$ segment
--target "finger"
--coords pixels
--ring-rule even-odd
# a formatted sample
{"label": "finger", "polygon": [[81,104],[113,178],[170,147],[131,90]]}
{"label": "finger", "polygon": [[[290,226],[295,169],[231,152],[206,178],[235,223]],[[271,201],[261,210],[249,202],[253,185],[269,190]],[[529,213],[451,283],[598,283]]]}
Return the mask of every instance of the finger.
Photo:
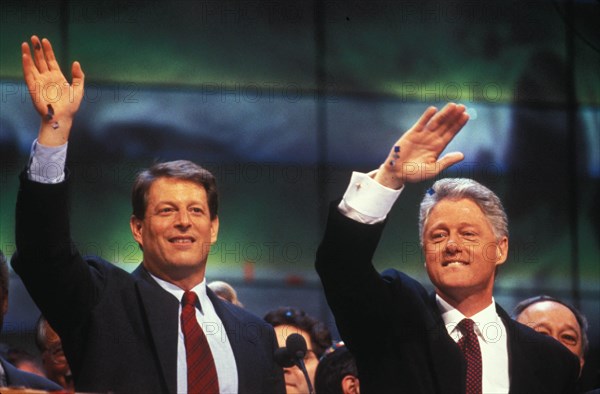
{"label": "finger", "polygon": [[37,70],[31,56],[30,47],[25,41],[21,46],[22,52],[22,61],[23,73],[26,84],[30,88],[35,85],[35,82],[37,74]]}
{"label": "finger", "polygon": [[431,119],[427,124],[426,128],[431,131],[435,131],[439,129],[441,125],[442,125],[448,122],[452,119],[454,115],[457,110],[457,105],[453,103],[448,103],[444,108],[433,117]]}
{"label": "finger", "polygon": [[45,60],[41,43],[37,36],[31,36],[31,40],[33,48],[35,63],[39,72],[42,73],[48,70],[48,68]]}
{"label": "finger", "polygon": [[470,119],[469,115],[465,112],[463,112],[458,114],[457,118],[448,126],[448,128],[444,134],[445,135],[449,135],[451,140],[461,129],[462,129],[469,120]]}
{"label": "finger", "polygon": [[43,38],[41,42],[43,50],[43,53],[49,70],[56,70],[60,71],[60,68],[54,54],[52,46],[49,40],[45,38]]}
{"label": "finger", "polygon": [[433,106],[431,106],[426,109],[417,122],[413,125],[413,129],[417,131],[422,131],[431,119],[436,113],[437,112],[437,108]]}

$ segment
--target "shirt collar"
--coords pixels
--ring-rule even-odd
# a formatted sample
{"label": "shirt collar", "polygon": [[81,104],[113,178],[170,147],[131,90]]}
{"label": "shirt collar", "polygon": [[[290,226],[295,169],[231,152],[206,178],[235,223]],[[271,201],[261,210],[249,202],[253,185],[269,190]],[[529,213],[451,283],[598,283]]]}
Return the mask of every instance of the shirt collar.
{"label": "shirt collar", "polygon": [[[457,340],[462,336],[457,326],[460,321],[466,318],[460,311],[441,298],[437,293],[436,295],[436,302],[449,335],[454,339]],[[496,311],[494,298],[492,296],[492,301],[490,305],[469,318],[475,322],[474,330],[476,334],[485,341],[487,342],[486,336],[482,333],[481,328],[492,322],[496,323],[500,319]]]}
{"label": "shirt collar", "polygon": [[[185,291],[179,287],[174,284],[161,279],[150,273],[149,273],[152,278],[166,291],[173,295],[180,303],[182,301],[183,295]],[[206,278],[204,278],[202,282],[197,285],[190,290],[196,293],[200,304],[199,308],[202,313],[202,305],[206,305],[206,302],[210,302],[207,295],[206,284]]]}

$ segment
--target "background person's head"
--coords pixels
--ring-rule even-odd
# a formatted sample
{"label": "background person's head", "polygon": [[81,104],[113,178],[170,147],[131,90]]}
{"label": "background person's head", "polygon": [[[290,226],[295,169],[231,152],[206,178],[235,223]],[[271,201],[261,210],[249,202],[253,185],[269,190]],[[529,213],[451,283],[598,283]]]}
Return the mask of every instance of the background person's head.
{"label": "background person's head", "polygon": [[[286,340],[288,336],[295,333],[301,335],[306,341],[308,350],[304,359],[307,371],[312,383],[314,387],[314,378],[319,359],[328,347],[332,345],[331,333],[325,324],[307,314],[301,309],[290,307],[281,307],[267,313],[263,319],[269,323],[274,327],[278,343],[280,347],[286,347]],[[289,368],[284,368],[284,374],[287,394],[293,394],[308,393],[308,388],[303,374],[298,367],[294,366]]]}
{"label": "background person's head", "polygon": [[354,357],[342,342],[336,344],[327,350],[320,360],[315,375],[315,390],[316,394],[360,394],[360,385],[358,377],[358,372]]}
{"label": "background person's head", "polygon": [[239,301],[236,290],[229,283],[222,281],[212,281],[206,285],[219,297],[233,304],[238,306],[243,307],[243,304]]}
{"label": "background person's head", "polygon": [[35,342],[41,354],[42,364],[46,377],[67,389],[72,389],[72,374],[67,360],[62,347],[62,341],[58,335],[43,316],[40,316],[36,324],[36,331]]}
{"label": "background person's head", "polygon": [[563,301],[553,297],[545,295],[537,296],[521,301],[515,308],[513,312],[514,318],[519,322],[529,326],[538,332],[552,337],[560,342],[579,358],[581,370],[585,362],[585,354],[589,345],[587,335],[588,323],[586,317],[573,306]]}

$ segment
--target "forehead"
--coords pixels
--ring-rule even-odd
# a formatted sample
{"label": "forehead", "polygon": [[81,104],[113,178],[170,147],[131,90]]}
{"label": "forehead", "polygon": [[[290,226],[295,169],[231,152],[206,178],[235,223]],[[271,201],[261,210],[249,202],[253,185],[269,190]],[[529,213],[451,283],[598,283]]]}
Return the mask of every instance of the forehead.
{"label": "forehead", "polygon": [[448,225],[461,224],[478,224],[490,226],[490,222],[489,221],[481,209],[473,200],[465,198],[457,199],[451,199],[445,198],[438,202],[431,210],[427,218],[425,225],[426,229],[429,226],[443,223]]}
{"label": "forehead", "polygon": [[288,336],[295,333],[301,335],[305,340],[307,344],[308,350],[312,349],[312,344],[311,339],[309,333],[295,326],[289,325],[279,325],[274,328],[279,346],[282,347],[286,345],[286,340]]}
{"label": "forehead", "polygon": [[161,177],[155,180],[151,185],[148,191],[148,203],[156,203],[166,199],[167,200],[195,199],[199,201],[205,201],[207,197],[205,188],[201,185],[189,180],[174,178]]}
{"label": "forehead", "polygon": [[552,301],[542,301],[531,305],[522,312],[529,320],[536,322],[545,322],[557,325],[562,325],[567,323],[575,327],[580,328],[575,315],[573,313],[569,308],[559,303]]}

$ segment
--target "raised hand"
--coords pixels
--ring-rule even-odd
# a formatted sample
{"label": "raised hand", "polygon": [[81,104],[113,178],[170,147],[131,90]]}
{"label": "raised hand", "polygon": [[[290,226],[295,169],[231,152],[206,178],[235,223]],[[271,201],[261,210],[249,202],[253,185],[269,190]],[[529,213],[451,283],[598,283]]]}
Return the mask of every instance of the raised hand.
{"label": "raised hand", "polygon": [[49,146],[58,146],[67,142],[71,127],[73,118],[79,107],[83,97],[84,87],[84,74],[79,63],[75,61],[72,66],[72,84],[68,82],[62,73],[53,51],[50,41],[45,38],[41,40],[36,36],[31,36],[31,42],[33,49],[33,58],[29,46],[25,41],[21,46],[24,78],[32,99],[34,106],[42,118],[38,139],[41,144]]}
{"label": "raised hand", "polygon": [[418,182],[435,176],[448,167],[461,161],[465,156],[459,152],[449,153],[440,158],[438,157],[448,144],[467,122],[469,118],[465,111],[465,106],[449,103],[440,112],[434,107],[429,107],[420,118],[394,145],[385,161],[380,167],[374,179],[383,185],[393,189],[399,189],[405,182]]}

